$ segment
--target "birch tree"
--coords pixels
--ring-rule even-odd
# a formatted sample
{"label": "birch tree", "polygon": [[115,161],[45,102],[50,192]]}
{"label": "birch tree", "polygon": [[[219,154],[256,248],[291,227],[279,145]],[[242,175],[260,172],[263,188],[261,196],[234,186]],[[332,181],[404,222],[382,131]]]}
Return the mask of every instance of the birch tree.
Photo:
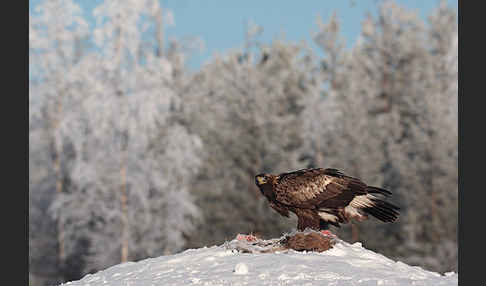
{"label": "birch tree", "polygon": [[[65,115],[65,110],[72,100],[72,94],[68,91],[73,85],[64,76],[79,58],[75,45],[76,41],[87,34],[87,24],[81,16],[81,8],[71,0],[50,0],[41,2],[35,9],[34,16],[29,13],[29,78],[33,81],[34,87],[29,81],[29,114],[33,114],[29,117],[33,137],[28,138],[38,143],[32,148],[46,148],[44,152],[50,156],[41,156],[42,164],[37,166],[43,166],[48,169],[43,180],[37,180],[28,189],[34,199],[39,195],[32,192],[39,192],[43,189],[52,198],[51,190],[55,190],[57,195],[61,195],[65,190],[64,184],[66,179],[63,169],[67,162],[67,157],[63,153],[64,143],[59,130]],[[57,235],[57,268],[62,269],[66,260],[65,245],[65,231],[59,218],[55,231]],[[45,214],[46,206],[45,200],[42,209]],[[41,149],[37,149],[33,158],[39,153]],[[34,174],[37,170],[30,169],[29,172]],[[37,140],[39,136],[43,137],[42,141]],[[38,184],[42,184],[44,186],[38,189]],[[39,205],[35,204],[33,211]]]}
{"label": "birch tree", "polygon": [[[193,204],[188,185],[199,167],[198,153],[202,147],[197,136],[191,134],[184,128],[170,121],[172,110],[178,110],[181,103],[174,89],[173,64],[154,49],[143,49],[145,43],[142,36],[153,23],[153,13],[154,1],[129,1],[119,2],[105,1],[93,11],[99,22],[93,34],[100,52],[86,56],[64,76],[74,82],[78,93],[84,96],[69,111],[69,115],[61,124],[62,137],[73,147],[75,155],[69,173],[72,184],[70,191],[57,197],[51,207],[51,214],[64,225],[70,245],[65,247],[69,253],[75,253],[78,242],[87,241],[90,250],[85,256],[86,263],[84,273],[101,269],[120,262],[142,258],[166,251],[176,251],[184,245],[184,238],[180,238],[192,230],[191,220],[199,213]],[[157,146],[168,139],[165,150]],[[179,158],[169,158],[173,151]],[[183,182],[174,178],[187,177]],[[165,226],[153,229],[154,225]],[[180,155],[186,153],[189,158]],[[177,140],[184,140],[183,144]]]}

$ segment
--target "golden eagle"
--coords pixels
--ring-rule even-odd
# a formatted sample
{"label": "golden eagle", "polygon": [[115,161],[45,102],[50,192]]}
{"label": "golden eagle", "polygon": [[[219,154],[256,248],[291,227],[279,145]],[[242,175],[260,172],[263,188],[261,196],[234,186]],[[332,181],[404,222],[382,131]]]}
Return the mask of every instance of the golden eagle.
{"label": "golden eagle", "polygon": [[301,231],[307,228],[318,230],[326,230],[330,224],[339,227],[339,223],[348,223],[351,218],[360,221],[366,219],[371,215],[384,222],[394,222],[399,216],[398,207],[384,200],[392,193],[384,189],[367,185],[359,179],[348,176],[336,169],[330,168],[314,168],[312,169],[303,169],[278,175],[266,174],[259,174],[255,176],[255,182],[261,192],[268,200],[271,207],[283,216],[289,217],[289,211],[295,213],[298,219],[297,229]]}

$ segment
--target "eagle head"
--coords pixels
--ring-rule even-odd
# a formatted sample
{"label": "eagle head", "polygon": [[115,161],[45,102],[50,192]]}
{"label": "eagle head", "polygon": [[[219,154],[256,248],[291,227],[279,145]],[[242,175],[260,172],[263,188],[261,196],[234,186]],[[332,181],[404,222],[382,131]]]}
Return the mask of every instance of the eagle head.
{"label": "eagle head", "polygon": [[259,174],[255,176],[255,184],[260,187],[261,186],[267,183],[268,181],[269,183],[269,176],[265,174]]}
{"label": "eagle head", "polygon": [[259,174],[255,176],[255,183],[258,187],[261,193],[270,201],[274,201],[275,199],[275,194],[273,190],[273,185],[278,177],[278,176],[270,174]]}
{"label": "eagle head", "polygon": [[258,187],[261,193],[266,196],[272,193],[273,193],[272,188],[272,183],[275,177],[274,175],[268,174],[259,174],[255,176],[255,183]]}

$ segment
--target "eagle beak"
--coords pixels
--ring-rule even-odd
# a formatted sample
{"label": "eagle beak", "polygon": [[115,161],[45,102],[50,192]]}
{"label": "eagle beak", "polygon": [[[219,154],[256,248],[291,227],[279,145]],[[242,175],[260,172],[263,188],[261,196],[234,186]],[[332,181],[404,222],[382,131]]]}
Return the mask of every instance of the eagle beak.
{"label": "eagle beak", "polygon": [[257,177],[256,177],[258,185],[261,185],[266,183],[266,179],[263,177],[259,177],[261,176]]}

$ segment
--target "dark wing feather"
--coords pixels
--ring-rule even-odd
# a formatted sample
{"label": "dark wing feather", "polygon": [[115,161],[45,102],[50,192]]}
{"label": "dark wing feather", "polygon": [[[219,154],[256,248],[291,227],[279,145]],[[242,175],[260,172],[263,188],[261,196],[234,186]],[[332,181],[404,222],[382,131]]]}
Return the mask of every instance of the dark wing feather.
{"label": "dark wing feather", "polygon": [[351,180],[343,174],[334,169],[327,169],[317,168],[315,169],[304,169],[288,173],[284,173],[279,175],[274,189],[277,201],[287,205],[302,208],[315,208],[323,204],[324,202],[336,197],[340,197],[341,194],[352,187],[352,189],[367,187],[363,183],[359,184],[360,181]]}

